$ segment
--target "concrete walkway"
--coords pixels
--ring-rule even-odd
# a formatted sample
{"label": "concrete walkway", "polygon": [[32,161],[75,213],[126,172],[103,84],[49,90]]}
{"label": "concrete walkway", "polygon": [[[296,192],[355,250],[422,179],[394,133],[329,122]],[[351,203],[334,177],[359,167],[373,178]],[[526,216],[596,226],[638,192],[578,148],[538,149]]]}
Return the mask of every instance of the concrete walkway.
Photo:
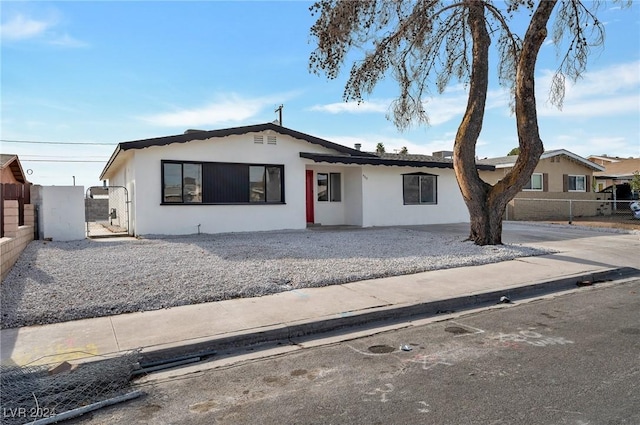
{"label": "concrete walkway", "polygon": [[256,298],[239,299],[178,307],[161,310],[74,321],[42,326],[0,330],[0,357],[2,364],[32,365],[57,363],[67,360],[88,360],[141,348],[147,360],[164,360],[197,353],[205,353],[230,347],[294,338],[366,324],[378,326],[389,320],[402,320],[497,303],[502,295],[514,300],[546,292],[575,288],[578,282],[611,280],[640,275],[640,235],[535,226],[521,227],[514,226],[505,227],[504,243],[518,243],[557,250],[555,254],[524,258],[492,264],[432,271],[411,275],[369,280],[319,288],[302,289]]}

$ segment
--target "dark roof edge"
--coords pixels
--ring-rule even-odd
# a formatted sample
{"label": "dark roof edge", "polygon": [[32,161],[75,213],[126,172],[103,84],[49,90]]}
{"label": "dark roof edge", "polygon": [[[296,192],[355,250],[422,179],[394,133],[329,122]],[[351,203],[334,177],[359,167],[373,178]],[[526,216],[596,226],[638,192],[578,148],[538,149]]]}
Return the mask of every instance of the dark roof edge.
{"label": "dark roof edge", "polygon": [[375,157],[376,155],[354,149],[313,136],[284,127],[273,123],[265,123],[255,125],[235,127],[225,129],[201,131],[189,131],[183,134],[125,142],[119,143],[107,163],[100,175],[100,180],[102,180],[107,171],[113,163],[117,155],[122,151],[133,149],[141,149],[154,146],[163,146],[175,143],[185,143],[190,141],[244,134],[269,130],[328,148],[349,155],[356,155],[364,157]]}
{"label": "dark roof edge", "polygon": [[[370,165],[401,166],[416,167],[441,168],[446,168],[453,169],[453,163],[426,161],[419,161],[396,159],[384,159],[376,156],[372,157],[366,156],[343,156],[320,154],[301,152],[300,157],[318,162],[353,164]],[[495,167],[491,165],[481,164],[476,164],[476,168],[480,170],[485,170],[494,171]]]}
{"label": "dark roof edge", "polygon": [[232,135],[238,135],[269,130],[326,147],[347,154],[365,156],[375,156],[373,155],[350,148],[313,136],[271,123],[228,128],[224,129],[203,131],[191,131],[184,134],[147,139],[127,142],[123,142],[118,145],[121,150],[138,149],[154,146],[162,146],[174,143],[183,143],[195,140],[204,140],[210,138],[224,137]]}
{"label": "dark roof edge", "polygon": [[104,168],[103,169],[100,175],[99,180],[104,180],[104,178],[103,178],[106,173],[108,169],[114,161],[119,152],[121,151],[120,144],[118,144],[115,149]]}

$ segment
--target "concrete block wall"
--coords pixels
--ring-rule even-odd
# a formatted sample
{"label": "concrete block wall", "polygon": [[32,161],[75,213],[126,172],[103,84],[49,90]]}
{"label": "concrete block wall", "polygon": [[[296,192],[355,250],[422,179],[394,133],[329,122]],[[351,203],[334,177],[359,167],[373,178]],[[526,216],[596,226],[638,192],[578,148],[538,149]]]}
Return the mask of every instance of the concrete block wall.
{"label": "concrete block wall", "polygon": [[85,198],[85,220],[90,222],[103,221],[109,221],[109,198],[99,199]]}
{"label": "concrete block wall", "polygon": [[18,201],[4,201],[5,213],[4,219],[5,233],[5,237],[0,238],[0,280],[2,282],[13,266],[24,249],[34,238],[34,205],[28,204],[24,206],[24,215],[25,225],[18,227]]}

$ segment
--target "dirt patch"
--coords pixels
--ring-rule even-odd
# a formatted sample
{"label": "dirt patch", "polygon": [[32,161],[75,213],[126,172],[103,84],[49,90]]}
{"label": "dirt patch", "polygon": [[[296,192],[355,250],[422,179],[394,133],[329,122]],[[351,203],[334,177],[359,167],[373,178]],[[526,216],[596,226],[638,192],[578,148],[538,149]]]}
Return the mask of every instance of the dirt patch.
{"label": "dirt patch", "polygon": [[[574,218],[571,224],[578,226],[592,227],[609,228],[629,230],[636,230],[640,231],[640,220],[632,218],[629,213],[629,216],[619,217],[621,216],[610,216]],[[568,224],[568,221],[551,221],[552,224]]]}

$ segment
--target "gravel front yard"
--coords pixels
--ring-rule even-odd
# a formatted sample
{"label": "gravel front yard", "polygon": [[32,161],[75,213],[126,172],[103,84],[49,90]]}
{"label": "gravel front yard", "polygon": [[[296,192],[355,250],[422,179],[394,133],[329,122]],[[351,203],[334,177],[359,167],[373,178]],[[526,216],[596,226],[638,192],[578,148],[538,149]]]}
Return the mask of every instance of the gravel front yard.
{"label": "gravel front yard", "polygon": [[1,285],[1,327],[8,328],[64,321],[243,297],[253,297],[300,288],[324,286],[354,281],[440,269],[498,262],[525,256],[542,255],[545,251],[517,245],[479,247],[457,235],[442,236],[416,228],[397,227],[347,230],[310,230],[173,237],[157,237],[135,240],[52,242],[32,241]]}

